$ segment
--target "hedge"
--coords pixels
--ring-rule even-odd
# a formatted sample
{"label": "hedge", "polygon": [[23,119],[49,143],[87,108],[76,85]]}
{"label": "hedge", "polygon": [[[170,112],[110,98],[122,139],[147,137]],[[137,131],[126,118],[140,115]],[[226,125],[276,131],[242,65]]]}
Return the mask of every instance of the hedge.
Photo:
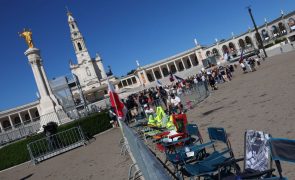
{"label": "hedge", "polygon": [[[20,164],[30,160],[30,157],[27,148],[27,144],[34,141],[44,137],[44,133],[41,133],[13,143],[9,145],[5,146],[0,149],[0,170],[1,170]],[[66,130],[73,127],[78,126],[80,125],[85,135],[90,136],[90,137],[94,135],[104,131],[110,128],[111,128],[110,120],[108,116],[105,112],[101,112],[103,113],[97,113],[89,116],[69,123],[58,127],[58,132]]]}

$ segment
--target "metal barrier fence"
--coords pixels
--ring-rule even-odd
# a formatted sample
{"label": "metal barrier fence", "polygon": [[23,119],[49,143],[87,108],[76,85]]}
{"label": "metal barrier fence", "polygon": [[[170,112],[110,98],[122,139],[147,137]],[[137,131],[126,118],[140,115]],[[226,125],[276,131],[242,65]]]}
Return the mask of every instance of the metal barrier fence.
{"label": "metal barrier fence", "polygon": [[[124,122],[120,122],[125,140],[125,144],[124,145],[134,158],[134,164],[130,166],[129,175],[129,179],[130,179],[132,167],[137,166],[146,180],[163,179],[170,179],[177,178],[168,171],[164,166],[162,162],[152,153],[148,146],[144,143],[142,139],[135,129],[131,128]],[[197,84],[193,84],[190,88],[183,90],[183,93],[178,95],[181,99],[182,102],[187,110],[189,110],[197,104],[205,99],[209,95],[208,84],[205,82],[201,82]],[[160,105],[164,107],[164,103],[162,99],[155,101],[149,106],[156,106]],[[139,108],[137,119],[144,118],[145,120],[145,116],[142,116],[143,108]],[[132,114],[130,109],[127,114],[127,119],[134,119],[131,114]],[[134,180],[137,173],[138,175],[138,170],[132,175]],[[129,120],[126,121],[129,123]]]}
{"label": "metal barrier fence", "polygon": [[37,140],[26,145],[29,152],[31,159],[31,160],[34,164],[52,157],[70,150],[83,145],[85,144],[85,138],[81,128],[78,126],[79,127],[74,127],[69,129],[50,136]]}
{"label": "metal barrier fence", "polygon": [[4,128],[4,132],[0,133],[0,146],[4,145],[11,142],[16,141],[25,137],[29,136],[38,132],[41,128],[41,124],[45,124],[51,121],[58,122],[59,124],[63,124],[67,118],[66,114],[62,111],[58,111],[57,113],[52,113],[46,114],[18,124],[14,124],[13,127],[9,127],[5,129]]}
{"label": "metal barrier fence", "polygon": [[[187,111],[191,109],[196,105],[202,101],[207,97],[209,96],[209,88],[207,82],[200,82],[196,84],[192,84],[189,88],[183,88],[182,93],[180,94],[176,94],[181,100],[181,102],[183,106],[183,110]],[[139,104],[138,103],[139,107],[131,109],[127,112],[126,118],[128,124],[132,119],[139,119],[144,118],[145,115],[144,110],[144,106]],[[155,100],[147,104],[155,110],[157,106],[161,106],[165,109],[167,109],[166,105],[168,100],[170,99],[164,99],[160,98]]]}
{"label": "metal barrier fence", "polygon": [[41,127],[40,124],[39,119],[38,121],[32,122],[29,124],[20,124],[16,129],[12,129],[6,132],[0,134],[0,146],[4,145],[11,142],[18,140],[31,135],[39,131],[40,127]]}
{"label": "metal barrier fence", "polygon": [[[120,122],[123,132],[124,136],[127,140],[126,144],[130,150],[130,151],[136,162],[134,162],[139,168],[145,180],[153,180],[157,179],[166,180],[170,180],[171,178],[163,166],[160,162],[152,153],[149,149],[138,136],[136,133],[123,122],[121,124]],[[132,178],[135,179],[135,177]],[[129,175],[131,174],[130,172]]]}

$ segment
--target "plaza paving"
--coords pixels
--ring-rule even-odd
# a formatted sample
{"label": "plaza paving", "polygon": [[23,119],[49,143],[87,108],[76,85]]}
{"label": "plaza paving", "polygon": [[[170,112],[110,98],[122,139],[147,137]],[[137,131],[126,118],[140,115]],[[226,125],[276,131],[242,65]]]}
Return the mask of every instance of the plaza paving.
{"label": "plaza paving", "polygon": [[128,169],[132,162],[132,161],[128,155],[124,156],[120,156],[120,150],[119,141],[122,136],[120,129],[114,128],[104,133],[97,135],[95,141],[92,139],[90,144],[84,147],[81,147],[45,161],[35,166],[30,163],[27,163],[5,171],[0,172],[0,180],[26,180],[24,179],[32,180],[65,180],[69,179],[80,180],[98,180],[96,179],[105,180],[113,179],[120,180],[128,179]]}
{"label": "plaza paving", "polygon": [[[234,152],[237,157],[243,156],[243,151],[244,133],[246,129],[261,130],[271,134],[274,137],[281,137],[295,139],[295,100],[294,96],[295,88],[295,52],[290,52],[284,54],[268,58],[255,72],[244,74],[241,72],[240,68],[235,72],[233,81],[219,85],[219,90],[213,92],[205,101],[201,103],[192,111],[188,113],[189,122],[198,123],[202,134],[208,140],[207,127],[212,126],[223,127],[227,130]],[[283,174],[291,179],[295,179],[295,168],[294,164],[290,165],[283,162]]]}

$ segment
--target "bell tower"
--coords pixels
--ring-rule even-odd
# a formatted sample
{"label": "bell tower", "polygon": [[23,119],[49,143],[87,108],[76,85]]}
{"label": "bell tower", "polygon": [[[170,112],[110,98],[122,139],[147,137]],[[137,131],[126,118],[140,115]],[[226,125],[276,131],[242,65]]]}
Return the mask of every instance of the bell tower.
{"label": "bell tower", "polygon": [[89,61],[87,60],[91,60],[90,56],[86,47],[86,45],[83,37],[77,25],[77,23],[73,17],[71,12],[68,11],[67,14],[68,18],[68,22],[70,30],[71,36],[71,41],[72,41],[75,52],[77,58],[78,64],[80,64],[84,61],[83,60]]}

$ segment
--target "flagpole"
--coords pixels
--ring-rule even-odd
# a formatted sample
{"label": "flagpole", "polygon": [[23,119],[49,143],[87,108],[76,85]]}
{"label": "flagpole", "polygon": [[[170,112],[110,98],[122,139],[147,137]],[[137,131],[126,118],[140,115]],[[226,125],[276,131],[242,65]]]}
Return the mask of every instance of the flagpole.
{"label": "flagpole", "polygon": [[[117,120],[119,124],[121,131],[121,132],[124,138],[123,128],[122,127],[121,120],[119,120],[118,112],[117,103],[116,105],[115,99],[112,91],[111,95],[114,101],[115,107],[117,114],[116,112],[117,116]],[[111,85],[107,76],[107,78],[108,86],[112,85],[112,83]]]}

